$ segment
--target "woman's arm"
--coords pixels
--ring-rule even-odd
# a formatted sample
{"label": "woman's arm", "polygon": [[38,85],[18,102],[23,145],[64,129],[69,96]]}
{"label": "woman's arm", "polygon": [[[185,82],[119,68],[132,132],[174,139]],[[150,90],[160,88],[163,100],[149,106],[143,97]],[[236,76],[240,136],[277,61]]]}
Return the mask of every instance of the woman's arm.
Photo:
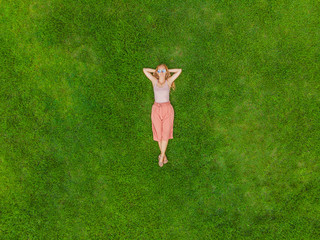
{"label": "woman's arm", "polygon": [[181,71],[183,69],[168,69],[170,73],[171,72],[175,73]]}
{"label": "woman's arm", "polygon": [[155,72],[155,69],[147,68],[143,68],[143,71],[151,72],[151,73]]}
{"label": "woman's arm", "polygon": [[150,68],[143,68],[144,75],[145,74],[148,78],[148,79],[152,81],[153,84],[157,81],[157,77],[156,79],[152,74],[154,71],[155,73],[155,70]]}
{"label": "woman's arm", "polygon": [[174,82],[177,77],[181,74],[182,70],[183,69],[173,69],[170,71],[175,72],[172,76],[168,78],[168,80],[170,83],[171,84]]}

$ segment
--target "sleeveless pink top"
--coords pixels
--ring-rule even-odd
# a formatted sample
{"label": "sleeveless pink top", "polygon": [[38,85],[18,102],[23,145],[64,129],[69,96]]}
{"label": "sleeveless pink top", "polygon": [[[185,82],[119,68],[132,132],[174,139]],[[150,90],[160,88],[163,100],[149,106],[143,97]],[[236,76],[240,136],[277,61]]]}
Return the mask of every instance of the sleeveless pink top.
{"label": "sleeveless pink top", "polygon": [[154,92],[155,102],[159,103],[168,102],[169,100],[169,96],[170,88],[166,80],[164,85],[162,87],[158,87],[157,85],[157,81],[154,85]]}

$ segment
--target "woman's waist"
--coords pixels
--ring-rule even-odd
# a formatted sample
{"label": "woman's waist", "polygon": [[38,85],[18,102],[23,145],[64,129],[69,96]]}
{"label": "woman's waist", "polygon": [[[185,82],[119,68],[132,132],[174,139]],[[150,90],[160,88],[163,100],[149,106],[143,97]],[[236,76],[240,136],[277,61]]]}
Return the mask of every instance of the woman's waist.
{"label": "woman's waist", "polygon": [[159,103],[155,101],[154,100],[154,105],[170,105],[171,104],[170,101],[165,102],[161,102]]}

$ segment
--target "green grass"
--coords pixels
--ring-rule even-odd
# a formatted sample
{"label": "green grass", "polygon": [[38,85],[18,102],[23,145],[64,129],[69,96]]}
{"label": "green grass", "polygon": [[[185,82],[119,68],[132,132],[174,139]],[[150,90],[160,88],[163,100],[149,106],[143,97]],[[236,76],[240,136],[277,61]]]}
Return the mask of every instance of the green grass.
{"label": "green grass", "polygon": [[[319,175],[320,133],[319,92],[320,40],[320,3],[312,0],[273,1],[107,1],[16,0],[1,2],[0,7],[0,82],[0,233],[1,239],[285,239],[320,239],[320,179]],[[162,169],[158,165],[159,146],[152,138],[151,109],[154,99],[152,85],[143,73],[142,68],[156,68],[162,62],[170,68],[182,68],[182,73],[176,81],[176,91],[171,91],[170,100],[175,110],[174,139],[170,140],[166,152],[169,162]]]}

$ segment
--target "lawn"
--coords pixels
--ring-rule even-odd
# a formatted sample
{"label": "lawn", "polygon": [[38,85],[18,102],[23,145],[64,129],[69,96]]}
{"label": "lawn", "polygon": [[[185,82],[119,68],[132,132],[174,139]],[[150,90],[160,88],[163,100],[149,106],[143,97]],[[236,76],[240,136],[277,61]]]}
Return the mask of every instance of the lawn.
{"label": "lawn", "polygon": [[[320,239],[320,81],[320,2],[311,0],[184,1],[178,0],[165,1],[149,0],[128,1],[78,0],[11,0],[0,3],[0,239],[257,239]],[[159,146],[152,136],[151,109],[154,99],[152,85],[143,72],[143,68],[154,68],[164,62],[170,69],[181,68],[183,73],[175,80],[176,89],[170,91],[170,100],[175,112],[173,138],[169,141],[166,153],[169,163],[160,168],[158,164]]]}

